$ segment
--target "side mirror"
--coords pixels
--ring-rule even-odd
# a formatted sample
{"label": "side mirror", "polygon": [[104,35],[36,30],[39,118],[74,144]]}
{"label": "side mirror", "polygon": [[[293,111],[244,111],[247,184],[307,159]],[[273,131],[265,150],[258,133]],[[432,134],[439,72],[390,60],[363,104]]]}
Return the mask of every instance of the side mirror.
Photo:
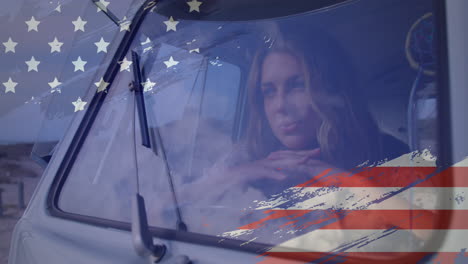
{"label": "side mirror", "polygon": [[30,156],[32,160],[33,160],[43,168],[46,168],[55,150],[58,143],[58,141],[50,141],[48,142],[36,142],[34,145]]}

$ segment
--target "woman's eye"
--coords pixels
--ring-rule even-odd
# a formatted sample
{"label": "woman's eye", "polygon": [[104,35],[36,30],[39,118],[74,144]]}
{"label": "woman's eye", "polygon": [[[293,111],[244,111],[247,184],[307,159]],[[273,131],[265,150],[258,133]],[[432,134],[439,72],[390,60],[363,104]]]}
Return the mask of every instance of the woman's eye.
{"label": "woman's eye", "polygon": [[293,89],[302,90],[305,88],[305,83],[303,82],[298,81],[298,82],[293,83],[292,87]]}
{"label": "woman's eye", "polygon": [[264,97],[272,97],[274,94],[274,90],[271,88],[266,88],[265,90],[264,88],[262,92]]}

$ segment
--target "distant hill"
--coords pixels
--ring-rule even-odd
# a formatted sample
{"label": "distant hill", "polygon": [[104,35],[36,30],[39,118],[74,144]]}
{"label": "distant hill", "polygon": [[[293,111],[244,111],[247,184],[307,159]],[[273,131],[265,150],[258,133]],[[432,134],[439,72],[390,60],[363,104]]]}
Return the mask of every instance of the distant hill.
{"label": "distant hill", "polygon": [[15,157],[16,156],[29,156],[33,147],[33,144],[27,143],[21,144],[0,144],[0,158],[7,156]]}

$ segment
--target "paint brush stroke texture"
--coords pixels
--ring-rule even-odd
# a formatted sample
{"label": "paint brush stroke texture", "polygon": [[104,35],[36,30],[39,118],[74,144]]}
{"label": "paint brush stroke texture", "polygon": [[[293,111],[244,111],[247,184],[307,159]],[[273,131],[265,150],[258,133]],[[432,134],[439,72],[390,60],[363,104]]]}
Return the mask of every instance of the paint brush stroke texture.
{"label": "paint brush stroke texture", "polygon": [[[374,167],[364,167],[349,173],[332,173],[327,169],[308,181],[290,188],[265,200],[258,200],[240,217],[252,220],[234,231],[222,233],[221,237],[237,239],[244,241],[260,241],[267,237],[273,247],[265,248],[265,252],[259,256],[259,263],[288,263],[285,259],[275,257],[287,257],[303,263],[320,260],[319,263],[345,263],[359,257],[378,257],[382,262],[406,253],[408,263],[426,263],[433,254],[439,254],[430,260],[442,263],[453,263],[465,254],[463,250],[468,244],[460,244],[468,235],[467,212],[468,206],[464,199],[468,189],[468,158],[445,170],[438,171],[435,165],[435,161],[428,152],[413,152]],[[442,246],[425,241],[412,233],[416,229],[431,234],[431,241],[442,239],[451,229]]]}

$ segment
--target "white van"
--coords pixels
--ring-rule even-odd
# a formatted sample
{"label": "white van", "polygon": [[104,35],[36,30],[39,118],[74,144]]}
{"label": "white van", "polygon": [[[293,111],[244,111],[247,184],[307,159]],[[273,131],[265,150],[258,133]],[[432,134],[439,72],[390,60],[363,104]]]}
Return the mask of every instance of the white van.
{"label": "white van", "polygon": [[468,246],[467,162],[468,148],[467,132],[468,65],[467,0],[296,0],[290,1],[268,0],[161,0],[142,3],[131,23],[120,24],[111,9],[103,8],[107,16],[128,32],[114,46],[92,83],[81,83],[88,93],[74,104],[75,114],[64,137],[53,149],[53,156],[39,154],[47,168],[26,211],[15,227],[9,258],[9,264],[44,263],[424,263],[468,263],[465,251]]}

